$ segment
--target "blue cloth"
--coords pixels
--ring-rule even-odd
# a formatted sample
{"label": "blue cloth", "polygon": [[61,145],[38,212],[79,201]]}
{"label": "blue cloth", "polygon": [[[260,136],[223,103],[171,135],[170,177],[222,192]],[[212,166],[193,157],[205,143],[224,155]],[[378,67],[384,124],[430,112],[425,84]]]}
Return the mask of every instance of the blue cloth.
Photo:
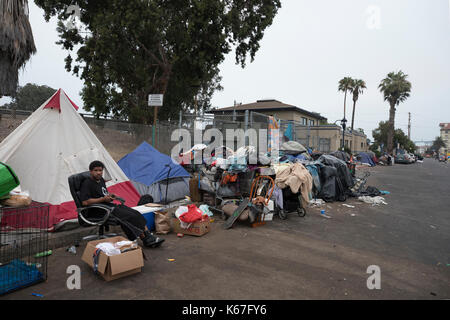
{"label": "blue cloth", "polygon": [[313,179],[313,184],[318,194],[319,192],[320,194],[321,188],[320,179],[316,165],[311,164],[307,164],[306,166],[305,164],[306,169],[308,170],[311,175]]}
{"label": "blue cloth", "polygon": [[[175,162],[168,156],[161,153],[146,142],[141,143],[135,150],[128,154],[118,161],[118,165],[129,179],[138,182],[148,185],[170,178],[183,177],[189,177],[188,173],[182,166]],[[170,175],[167,177],[170,168]]]}
{"label": "blue cloth", "polygon": [[5,265],[0,266],[0,295],[8,292],[37,282],[43,279],[43,275],[35,266],[26,264],[22,261],[16,259]]}
{"label": "blue cloth", "polygon": [[284,134],[289,140],[290,141],[294,140],[293,139],[292,134],[292,123],[289,123],[286,130],[285,130]]}

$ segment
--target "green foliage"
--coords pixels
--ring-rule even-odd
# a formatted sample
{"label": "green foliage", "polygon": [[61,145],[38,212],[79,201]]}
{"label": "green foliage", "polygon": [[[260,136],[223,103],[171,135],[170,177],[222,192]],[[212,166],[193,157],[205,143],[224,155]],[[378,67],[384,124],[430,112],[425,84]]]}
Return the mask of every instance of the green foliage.
{"label": "green foliage", "polygon": [[442,148],[446,148],[447,147],[445,141],[439,136],[437,137],[436,137],[430,149],[437,152]]}
{"label": "green foliage", "polygon": [[410,95],[411,87],[411,83],[406,80],[407,75],[400,71],[396,73],[392,72],[388,74],[386,78],[382,80],[378,87],[384,96],[384,100],[389,102],[391,106],[399,105],[400,102],[404,102]]}
{"label": "green foliage", "polygon": [[338,91],[346,92],[351,90],[350,89],[353,83],[353,79],[350,77],[345,77],[339,81],[338,86]]}
{"label": "green foliage", "polygon": [[389,115],[389,127],[387,141],[387,146],[388,152],[392,152],[394,145],[394,139],[395,117],[396,107],[400,102],[404,102],[409,96],[411,91],[411,83],[405,78],[409,77],[401,71],[397,72],[398,73],[393,72],[389,73],[386,78],[382,80],[378,87],[383,94],[384,100],[389,102],[390,106]]}
{"label": "green foliage", "polygon": [[344,150],[342,150],[350,155],[352,154],[350,147],[346,146],[344,146]]}
{"label": "green foliage", "polygon": [[[369,149],[373,151],[383,144],[386,149],[388,140],[389,121],[381,121],[378,127],[372,131],[372,135],[374,139],[374,143]],[[394,132],[394,139],[395,147],[398,142],[401,147],[409,152],[414,152],[416,148],[415,145],[401,129],[396,129]]]}
{"label": "green foliage", "polygon": [[153,109],[146,106],[149,93],[164,93],[164,106],[161,110],[160,119],[177,117],[180,110],[187,112],[193,109],[194,98],[197,94],[199,111],[211,108],[210,100],[214,91],[221,89],[219,71],[218,67],[226,55],[235,47],[236,63],[244,67],[248,56],[253,61],[266,28],[272,24],[273,19],[281,5],[279,0],[152,0],[140,1],[118,0],[101,1],[65,0],[35,0],[36,4],[45,10],[46,20],[55,15],[61,20],[67,19],[66,8],[72,4],[78,5],[82,11],[80,19],[87,32],[83,33],[76,29],[68,30],[61,21],[57,28],[61,40],[57,42],[66,50],[72,50],[79,45],[75,62],[70,55],[66,59],[66,69],[79,76],[85,84],[81,94],[85,105],[85,109],[93,111],[97,116],[108,114],[135,122],[151,122]]}
{"label": "green foliage", "polygon": [[366,89],[366,82],[360,79],[352,79],[350,86],[350,91],[353,95],[353,101],[357,101],[359,97],[360,94],[363,94],[364,89]]}
{"label": "green foliage", "polygon": [[18,110],[25,110],[34,111],[39,107],[49,98],[57,91],[49,86],[43,85],[38,85],[29,83],[22,87],[18,87],[14,100],[10,103],[3,107],[10,108],[14,108]]}

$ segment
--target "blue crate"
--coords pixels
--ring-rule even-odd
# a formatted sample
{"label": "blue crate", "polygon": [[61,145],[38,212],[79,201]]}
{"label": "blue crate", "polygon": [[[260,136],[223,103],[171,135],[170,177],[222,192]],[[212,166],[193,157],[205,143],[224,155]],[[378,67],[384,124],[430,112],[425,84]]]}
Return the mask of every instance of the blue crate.
{"label": "blue crate", "polygon": [[33,265],[28,265],[24,262],[16,259],[5,265],[0,266],[0,295],[31,285],[44,280],[43,274]]}
{"label": "blue crate", "polygon": [[146,225],[149,230],[152,231],[155,229],[154,214],[154,212],[150,212],[148,213],[144,213],[143,215],[147,222]]}

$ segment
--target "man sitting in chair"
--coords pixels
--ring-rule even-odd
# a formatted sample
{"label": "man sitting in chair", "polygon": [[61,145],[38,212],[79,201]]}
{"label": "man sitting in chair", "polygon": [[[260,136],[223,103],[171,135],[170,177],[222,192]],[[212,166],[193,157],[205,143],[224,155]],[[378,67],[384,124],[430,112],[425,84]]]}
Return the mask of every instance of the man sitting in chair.
{"label": "man sitting in chair", "polygon": [[[103,175],[104,164],[101,162],[96,160],[89,164],[89,169],[91,177],[83,182],[80,189],[80,198],[83,206],[98,204],[106,205],[114,208],[111,213],[111,216],[117,220],[129,240],[134,241],[138,236],[146,247],[156,247],[162,244],[165,240],[158,237],[154,237],[149,231],[146,225],[146,220],[141,213],[131,208],[121,204],[117,205],[113,203],[116,197],[115,195],[108,192]],[[102,209],[90,208],[88,213],[91,216],[102,214]]]}

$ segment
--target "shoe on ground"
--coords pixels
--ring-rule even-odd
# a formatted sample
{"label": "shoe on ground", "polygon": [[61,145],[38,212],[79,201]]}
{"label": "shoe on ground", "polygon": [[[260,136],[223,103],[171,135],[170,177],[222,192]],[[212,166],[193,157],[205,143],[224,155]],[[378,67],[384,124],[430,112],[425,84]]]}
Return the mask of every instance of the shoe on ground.
{"label": "shoe on ground", "polygon": [[142,240],[143,243],[145,247],[156,248],[154,247],[158,247],[166,240],[158,237],[154,237],[150,232],[146,231],[144,233],[144,237]]}

